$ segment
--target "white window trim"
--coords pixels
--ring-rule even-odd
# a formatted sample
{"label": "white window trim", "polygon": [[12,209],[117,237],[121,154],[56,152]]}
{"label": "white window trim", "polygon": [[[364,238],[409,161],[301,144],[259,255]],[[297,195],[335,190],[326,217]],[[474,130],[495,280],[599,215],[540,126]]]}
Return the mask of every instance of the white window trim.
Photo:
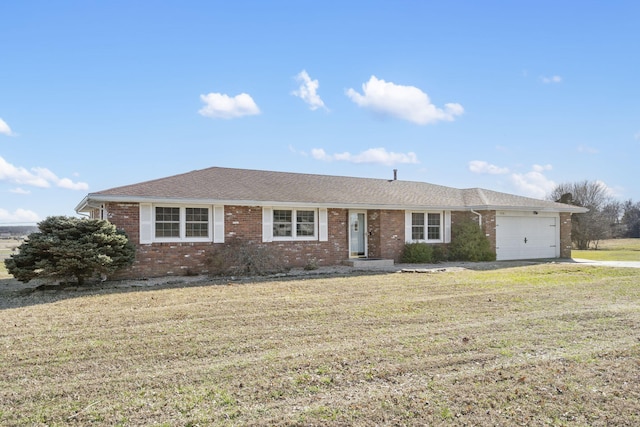
{"label": "white window trim", "polygon": [[[276,236],[272,234],[272,241],[315,241],[319,240],[319,216],[318,209],[312,208],[302,208],[280,207],[273,207],[271,210],[271,227],[273,227],[273,212],[277,210],[288,210],[292,211],[292,236]],[[314,232],[313,236],[297,236],[296,234],[297,226],[296,228],[297,211],[314,211]]]}
{"label": "white window trim", "polygon": [[[450,223],[450,213],[448,216],[446,212],[440,211],[405,211],[405,241],[408,243],[446,243],[448,239],[446,238],[447,224],[446,226],[447,218]],[[412,230],[413,225],[412,220],[412,214],[419,213],[424,214],[424,233],[425,237],[428,236],[428,214],[438,214],[440,217],[440,222],[439,229],[440,239],[413,239]]]}
{"label": "white window trim", "polygon": [[[224,206],[210,205],[191,205],[167,204],[163,203],[147,204],[140,204],[140,244],[159,243],[201,243],[211,242],[220,243],[224,242],[224,225],[223,221],[224,211]],[[156,207],[180,208],[180,237],[156,237],[155,233],[156,215]],[[208,235],[205,237],[186,237],[186,208],[204,208],[208,209]],[[217,217],[222,216],[222,218]]]}
{"label": "white window trim", "polygon": [[[319,241],[324,242],[328,241],[328,212],[327,208],[306,208],[302,207],[298,208],[274,206],[269,206],[262,209],[262,242],[287,241]],[[273,235],[273,210],[293,210],[292,215],[295,215],[295,210],[307,210],[315,212],[314,236],[305,236],[297,237],[295,236],[277,237]],[[295,230],[295,221],[293,225]]]}

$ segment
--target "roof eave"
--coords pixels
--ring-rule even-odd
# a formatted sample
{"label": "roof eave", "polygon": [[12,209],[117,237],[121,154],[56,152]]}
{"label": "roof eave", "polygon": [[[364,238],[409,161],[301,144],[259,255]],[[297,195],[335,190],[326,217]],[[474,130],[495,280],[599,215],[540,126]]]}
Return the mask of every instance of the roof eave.
{"label": "roof eave", "polygon": [[586,213],[588,209],[581,207],[567,205],[561,208],[543,206],[475,205],[471,206],[457,205],[402,205],[357,203],[320,202],[303,202],[255,200],[211,199],[189,198],[156,197],[146,196],[128,196],[89,194],[76,206],[75,211],[79,213],[87,211],[91,208],[95,208],[97,204],[108,202],[133,203],[151,203],[184,204],[203,205],[201,204],[220,205],[253,206],[307,207],[323,208],[361,209],[412,210],[436,210],[467,211],[474,210],[485,211],[489,210],[502,211],[511,211],[534,210],[544,212],[555,212]]}
{"label": "roof eave", "polygon": [[516,206],[490,205],[482,205],[478,206],[470,206],[467,208],[474,210],[484,210],[507,211],[514,211],[533,210],[541,212],[550,212],[557,213],[561,212],[574,213],[583,213],[588,212],[588,209],[586,208],[575,206],[558,207],[540,206],[533,205],[527,206]]}
{"label": "roof eave", "polygon": [[148,203],[187,204],[200,205],[204,204],[217,205],[254,206],[310,207],[321,208],[368,209],[411,210],[468,210],[468,208],[463,206],[432,205],[428,206],[424,205],[371,204],[367,203],[314,202],[303,202],[260,200],[209,199],[193,198],[179,198],[163,197],[141,196],[127,196],[92,194],[88,194],[76,207],[76,212],[80,212],[86,209],[92,205],[109,202],[120,203]]}

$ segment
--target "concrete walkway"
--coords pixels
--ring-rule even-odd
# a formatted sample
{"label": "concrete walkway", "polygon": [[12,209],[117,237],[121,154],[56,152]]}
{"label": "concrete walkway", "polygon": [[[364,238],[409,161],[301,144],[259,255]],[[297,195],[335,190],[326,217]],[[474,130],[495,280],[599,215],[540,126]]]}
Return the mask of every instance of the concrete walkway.
{"label": "concrete walkway", "polygon": [[612,267],[640,268],[640,261],[600,261],[583,259],[577,258],[573,258],[573,262],[584,264],[605,266]]}

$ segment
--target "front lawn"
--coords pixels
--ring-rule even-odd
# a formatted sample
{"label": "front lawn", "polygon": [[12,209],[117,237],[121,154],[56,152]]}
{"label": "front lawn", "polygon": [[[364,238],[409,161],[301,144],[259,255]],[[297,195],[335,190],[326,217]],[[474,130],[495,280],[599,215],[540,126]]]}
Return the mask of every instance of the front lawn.
{"label": "front lawn", "polygon": [[640,261],[640,239],[609,239],[600,242],[597,250],[593,249],[587,250],[572,250],[572,258],[578,258],[601,261]]}
{"label": "front lawn", "polygon": [[470,271],[423,274],[400,273],[176,287],[148,290],[108,289],[89,291],[40,292],[2,296],[0,314],[0,425],[359,425],[640,425],[640,383],[638,377],[640,354],[640,269],[618,269],[568,264],[548,264],[488,271]]}

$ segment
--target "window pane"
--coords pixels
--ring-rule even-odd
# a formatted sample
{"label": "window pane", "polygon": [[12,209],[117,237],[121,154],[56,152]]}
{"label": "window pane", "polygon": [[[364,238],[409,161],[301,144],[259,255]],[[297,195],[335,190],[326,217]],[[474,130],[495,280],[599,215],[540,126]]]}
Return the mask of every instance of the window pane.
{"label": "window pane", "polygon": [[292,212],[289,210],[275,210],[273,211],[274,219],[274,223],[277,222],[286,222],[291,223],[292,216]]}
{"label": "window pane", "polygon": [[186,222],[196,221],[203,222],[208,222],[208,208],[186,208]]}
{"label": "window pane", "polygon": [[441,214],[431,214],[431,212],[428,216],[428,240],[441,240],[440,234],[441,226],[440,228],[441,220]]}
{"label": "window pane", "polygon": [[156,215],[155,232],[156,237],[180,237],[180,208],[166,207],[156,207],[155,211]]}
{"label": "window pane", "polygon": [[413,226],[424,225],[424,213],[412,213],[412,224]]}
{"label": "window pane", "polygon": [[412,213],[412,240],[424,240],[425,236],[424,235],[424,213]]}
{"label": "window pane", "polygon": [[156,223],[156,237],[179,237],[179,223]]}
{"label": "window pane", "polygon": [[208,237],[208,223],[209,221],[208,208],[185,208],[186,224],[186,237]]}
{"label": "window pane", "polygon": [[314,236],[315,232],[315,211],[296,211],[296,236]]}
{"label": "window pane", "polygon": [[186,237],[208,237],[208,223],[186,223]]}
{"label": "window pane", "polygon": [[179,222],[179,208],[160,207],[156,207],[156,221],[165,222],[165,221],[172,222]]}
{"label": "window pane", "polygon": [[283,237],[292,236],[292,210],[273,210],[273,237]]}

